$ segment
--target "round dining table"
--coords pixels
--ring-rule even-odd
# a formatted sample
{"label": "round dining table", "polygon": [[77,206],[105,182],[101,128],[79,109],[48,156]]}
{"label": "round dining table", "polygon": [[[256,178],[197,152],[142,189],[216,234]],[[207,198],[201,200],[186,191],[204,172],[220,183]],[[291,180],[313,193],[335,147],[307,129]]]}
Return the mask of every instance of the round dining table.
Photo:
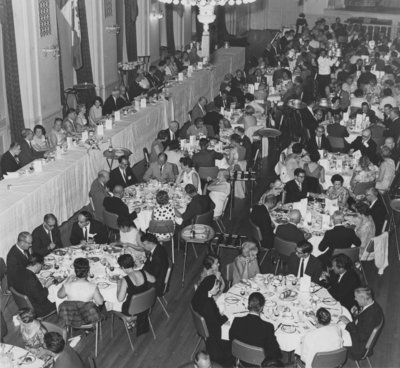
{"label": "round dining table", "polygon": [[[342,314],[352,321],[351,313],[331,296],[327,290],[311,282],[310,292],[300,292],[300,281],[293,275],[286,276],[269,274],[258,274],[252,279],[242,281],[232,286],[227,292],[220,295],[216,302],[219,309],[229,319],[222,327],[222,339],[229,340],[229,330],[235,317],[242,317],[248,315],[248,300],[250,293],[259,292],[265,297],[266,302],[260,317],[274,326],[276,338],[282,351],[290,352],[294,351],[299,352],[302,338],[307,332],[317,328],[315,313],[319,308],[324,307],[331,313],[332,323],[338,323],[343,333],[344,346],[352,346],[351,337],[343,324],[337,321]],[[283,297],[286,291],[290,291],[289,297]]]}
{"label": "round dining table", "polygon": [[0,343],[0,368],[12,368],[16,367],[29,368],[41,368],[45,366],[45,361],[36,357],[36,356],[25,349],[13,345]]}

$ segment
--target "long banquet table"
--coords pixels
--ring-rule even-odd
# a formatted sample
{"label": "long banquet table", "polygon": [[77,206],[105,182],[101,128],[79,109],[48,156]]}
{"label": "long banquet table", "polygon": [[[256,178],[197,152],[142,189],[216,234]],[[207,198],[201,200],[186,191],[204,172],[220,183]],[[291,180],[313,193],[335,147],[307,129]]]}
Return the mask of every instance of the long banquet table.
{"label": "long banquet table", "polygon": [[212,58],[215,62],[212,69],[205,69],[194,72],[192,77],[168,89],[171,96],[168,100],[162,100],[133,114],[121,115],[121,120],[115,122],[113,129],[105,132],[104,140],[100,145],[100,150],[91,150],[81,147],[75,147],[63,154],[61,158],[44,166],[42,172],[23,175],[18,178],[11,178],[0,181],[0,232],[2,240],[0,248],[0,256],[5,257],[8,251],[15,242],[19,231],[31,231],[42,222],[43,215],[47,213],[54,213],[61,223],[67,220],[77,211],[88,203],[88,193],[90,186],[98,171],[104,168],[108,168],[102,152],[107,148],[111,137],[113,147],[123,147],[132,150],[131,163],[135,163],[143,158],[143,147],[149,148],[158,131],[166,127],[170,119],[177,119],[182,125],[188,118],[188,113],[200,97],[204,96],[211,100],[217,94],[224,75],[244,66],[245,58],[245,48],[231,48],[217,50]]}

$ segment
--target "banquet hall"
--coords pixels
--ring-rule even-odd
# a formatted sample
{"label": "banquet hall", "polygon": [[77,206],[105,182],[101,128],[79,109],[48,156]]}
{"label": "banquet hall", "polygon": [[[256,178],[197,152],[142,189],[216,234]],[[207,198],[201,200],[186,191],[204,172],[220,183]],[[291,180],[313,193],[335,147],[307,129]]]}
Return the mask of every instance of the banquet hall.
{"label": "banquet hall", "polygon": [[96,368],[121,367],[159,368],[284,367],[311,368],[398,367],[400,326],[396,305],[400,302],[397,285],[400,275],[400,4],[395,0],[0,0],[0,367],[53,368]]}

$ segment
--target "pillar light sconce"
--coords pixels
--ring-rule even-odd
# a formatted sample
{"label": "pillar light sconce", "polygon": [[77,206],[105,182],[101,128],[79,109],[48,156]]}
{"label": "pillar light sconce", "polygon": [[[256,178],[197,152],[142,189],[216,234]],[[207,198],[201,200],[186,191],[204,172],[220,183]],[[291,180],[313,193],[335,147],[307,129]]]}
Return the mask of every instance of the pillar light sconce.
{"label": "pillar light sconce", "polygon": [[152,19],[159,20],[163,18],[164,16],[163,12],[157,11],[152,11],[150,14],[150,19]]}
{"label": "pillar light sconce", "polygon": [[50,46],[42,49],[42,53],[44,57],[46,57],[50,55],[54,57],[52,58],[56,58],[60,56],[60,50],[58,45],[52,45]]}
{"label": "pillar light sconce", "polygon": [[105,28],[106,32],[109,32],[107,33],[118,35],[120,31],[120,26],[117,24],[110,26],[106,26]]}

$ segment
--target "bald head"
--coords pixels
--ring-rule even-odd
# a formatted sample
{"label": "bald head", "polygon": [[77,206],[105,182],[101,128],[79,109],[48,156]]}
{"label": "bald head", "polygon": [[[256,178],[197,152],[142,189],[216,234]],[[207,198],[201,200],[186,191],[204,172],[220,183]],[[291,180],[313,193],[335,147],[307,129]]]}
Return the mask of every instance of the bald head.
{"label": "bald head", "polygon": [[99,181],[100,181],[104,184],[106,184],[109,180],[110,176],[108,171],[106,170],[101,170],[100,172],[99,170],[98,177]]}
{"label": "bald head", "polygon": [[301,223],[300,222],[301,218],[301,214],[299,210],[295,209],[296,210],[291,210],[289,213],[289,221],[295,224]]}
{"label": "bald head", "polygon": [[113,194],[115,197],[122,198],[124,191],[124,190],[123,186],[119,185],[116,185],[113,190]]}
{"label": "bald head", "polygon": [[393,137],[387,137],[385,140],[385,141],[384,145],[390,149],[393,150],[395,147],[395,142]]}
{"label": "bald head", "polygon": [[363,140],[368,140],[371,136],[371,131],[368,127],[366,130],[365,128],[362,132],[362,136]]}

